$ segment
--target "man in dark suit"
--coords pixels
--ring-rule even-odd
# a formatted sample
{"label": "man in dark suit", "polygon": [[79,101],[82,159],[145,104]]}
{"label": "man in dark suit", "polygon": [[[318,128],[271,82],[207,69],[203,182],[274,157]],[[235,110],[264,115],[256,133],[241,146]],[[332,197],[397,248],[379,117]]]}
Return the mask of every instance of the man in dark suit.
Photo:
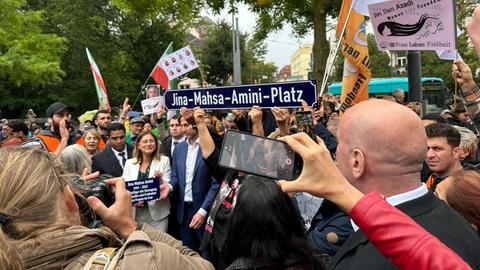
{"label": "man in dark suit", "polygon": [[179,143],[186,140],[186,138],[181,128],[179,116],[173,116],[169,121],[169,132],[170,136],[167,137],[162,143],[162,148],[163,152],[162,153],[170,159],[170,164],[172,164],[172,158],[174,150],[174,149],[178,143]]}
{"label": "man in dark suit", "polygon": [[[351,108],[344,114],[337,133],[339,142],[336,154],[338,167],[349,182],[363,193],[377,192],[383,195],[390,204],[395,206],[413,219],[425,229],[439,239],[467,262],[474,269],[480,269],[480,238],[464,218],[452,210],[444,203],[435,197],[420,180],[420,173],[427,149],[427,140],[425,130],[418,116],[406,107],[395,103],[383,100],[368,100],[360,103]],[[363,233],[356,225],[352,224],[355,232],[338,251],[330,264],[330,269],[398,269],[385,259],[368,240]]]}
{"label": "man in dark suit", "polygon": [[[172,158],[175,147],[181,142],[185,141],[186,139],[181,127],[180,122],[179,115],[172,117],[169,121],[169,135],[162,143],[162,153],[170,159],[170,164],[172,167]],[[178,239],[181,239],[180,233],[180,229],[179,225],[177,221],[177,203],[172,203],[170,211],[168,227],[167,233]],[[178,188],[170,193],[170,202],[177,202],[179,197]]]}
{"label": "man in dark suit", "polygon": [[123,173],[123,168],[126,160],[132,157],[132,147],[126,144],[125,128],[124,125],[118,122],[114,122],[109,125],[108,130],[108,143],[104,150],[100,153],[93,156],[92,161],[92,171],[94,172],[98,171],[102,174],[109,174],[115,177],[120,177]]}
{"label": "man in dark suit", "polygon": [[195,127],[182,118],[180,118],[182,129],[188,139],[180,143],[175,147],[174,153],[172,159],[172,170],[170,183],[172,188],[179,191],[179,197],[176,202],[177,208],[177,220],[180,225],[180,231],[183,244],[193,250],[198,251],[203,237],[205,217],[210,208],[219,186],[209,173],[201,152],[198,133]]}

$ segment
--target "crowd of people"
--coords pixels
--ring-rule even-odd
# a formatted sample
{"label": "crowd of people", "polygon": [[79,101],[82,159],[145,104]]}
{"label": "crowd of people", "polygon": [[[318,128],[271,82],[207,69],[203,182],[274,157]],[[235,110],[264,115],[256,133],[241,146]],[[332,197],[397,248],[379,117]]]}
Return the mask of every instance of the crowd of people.
{"label": "crowd of people", "polygon": [[[355,105],[339,117],[339,100],[327,92],[313,108],[304,102],[301,109],[265,108],[254,106],[249,110],[207,111],[199,107],[192,109],[182,108],[175,116],[163,108],[150,116],[132,112],[127,97],[119,116],[101,108],[88,120],[74,127],[72,116],[73,109],[62,102],[54,102],[46,110],[47,123],[40,125],[30,111],[28,121],[2,119],[0,158],[0,269],[231,269],[480,269],[480,163],[478,142],[480,127],[480,89],[474,81],[470,68],[460,60],[452,64],[452,76],[460,86],[461,92],[447,113],[421,116],[421,105],[405,102],[405,93],[399,89],[380,99],[374,98]],[[231,129],[286,142],[299,157],[294,163],[297,180],[270,179],[219,165],[223,138]],[[125,182],[151,178],[160,179],[158,200],[131,202],[132,195],[126,190]],[[295,199],[296,192],[306,192],[324,199],[309,227],[305,227]],[[477,38],[473,31],[480,26],[480,9],[476,9],[468,34]],[[305,129],[306,123],[297,123],[298,119],[311,119],[314,128]],[[159,95],[154,88],[147,90],[147,97]],[[480,40],[471,38],[475,45],[480,49]],[[302,111],[302,118],[296,117],[297,111]]]}

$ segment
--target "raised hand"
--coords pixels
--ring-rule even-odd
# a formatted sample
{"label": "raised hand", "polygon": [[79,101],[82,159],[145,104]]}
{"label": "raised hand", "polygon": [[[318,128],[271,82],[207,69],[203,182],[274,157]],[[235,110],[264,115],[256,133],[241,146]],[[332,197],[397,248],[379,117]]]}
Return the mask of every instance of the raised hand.
{"label": "raised hand", "polygon": [[262,124],[262,114],[263,114],[262,110],[260,106],[254,105],[250,111],[249,111],[248,115],[252,121],[253,124]]}

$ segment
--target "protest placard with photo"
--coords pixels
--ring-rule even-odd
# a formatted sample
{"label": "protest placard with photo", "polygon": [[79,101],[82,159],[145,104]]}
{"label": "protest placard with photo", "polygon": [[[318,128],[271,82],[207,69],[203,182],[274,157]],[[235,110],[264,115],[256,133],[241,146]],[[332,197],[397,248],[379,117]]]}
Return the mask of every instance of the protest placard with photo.
{"label": "protest placard with photo", "polygon": [[455,29],[454,8],[452,0],[394,0],[385,2],[374,4],[368,6],[378,48],[385,50],[455,50]]}
{"label": "protest placard with photo", "polygon": [[159,96],[155,97],[143,100],[141,102],[143,113],[145,115],[153,114],[158,112],[161,106],[165,106],[165,101],[164,96]]}
{"label": "protest placard with photo", "polygon": [[198,63],[189,45],[183,48],[165,56],[160,59],[160,64],[162,68],[166,73],[169,80],[172,80],[195,69],[199,67]]}

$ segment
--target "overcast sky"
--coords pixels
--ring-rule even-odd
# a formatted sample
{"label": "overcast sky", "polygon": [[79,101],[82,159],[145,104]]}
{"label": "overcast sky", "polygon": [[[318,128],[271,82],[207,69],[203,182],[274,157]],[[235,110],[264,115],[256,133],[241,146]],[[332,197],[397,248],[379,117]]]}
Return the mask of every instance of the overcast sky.
{"label": "overcast sky", "polygon": [[[268,52],[265,60],[274,62],[279,70],[281,67],[290,63],[290,58],[302,43],[313,43],[313,30],[304,38],[300,40],[293,37],[290,25],[286,25],[282,31],[269,34],[266,40],[266,43],[268,47]],[[242,4],[238,6],[239,28],[243,32],[253,33],[255,24],[256,17],[255,14],[249,11],[247,6]],[[216,22],[218,20],[223,19],[230,23],[231,23],[231,16],[226,10],[215,16],[213,14],[206,11],[202,12],[202,15],[207,16]]]}

